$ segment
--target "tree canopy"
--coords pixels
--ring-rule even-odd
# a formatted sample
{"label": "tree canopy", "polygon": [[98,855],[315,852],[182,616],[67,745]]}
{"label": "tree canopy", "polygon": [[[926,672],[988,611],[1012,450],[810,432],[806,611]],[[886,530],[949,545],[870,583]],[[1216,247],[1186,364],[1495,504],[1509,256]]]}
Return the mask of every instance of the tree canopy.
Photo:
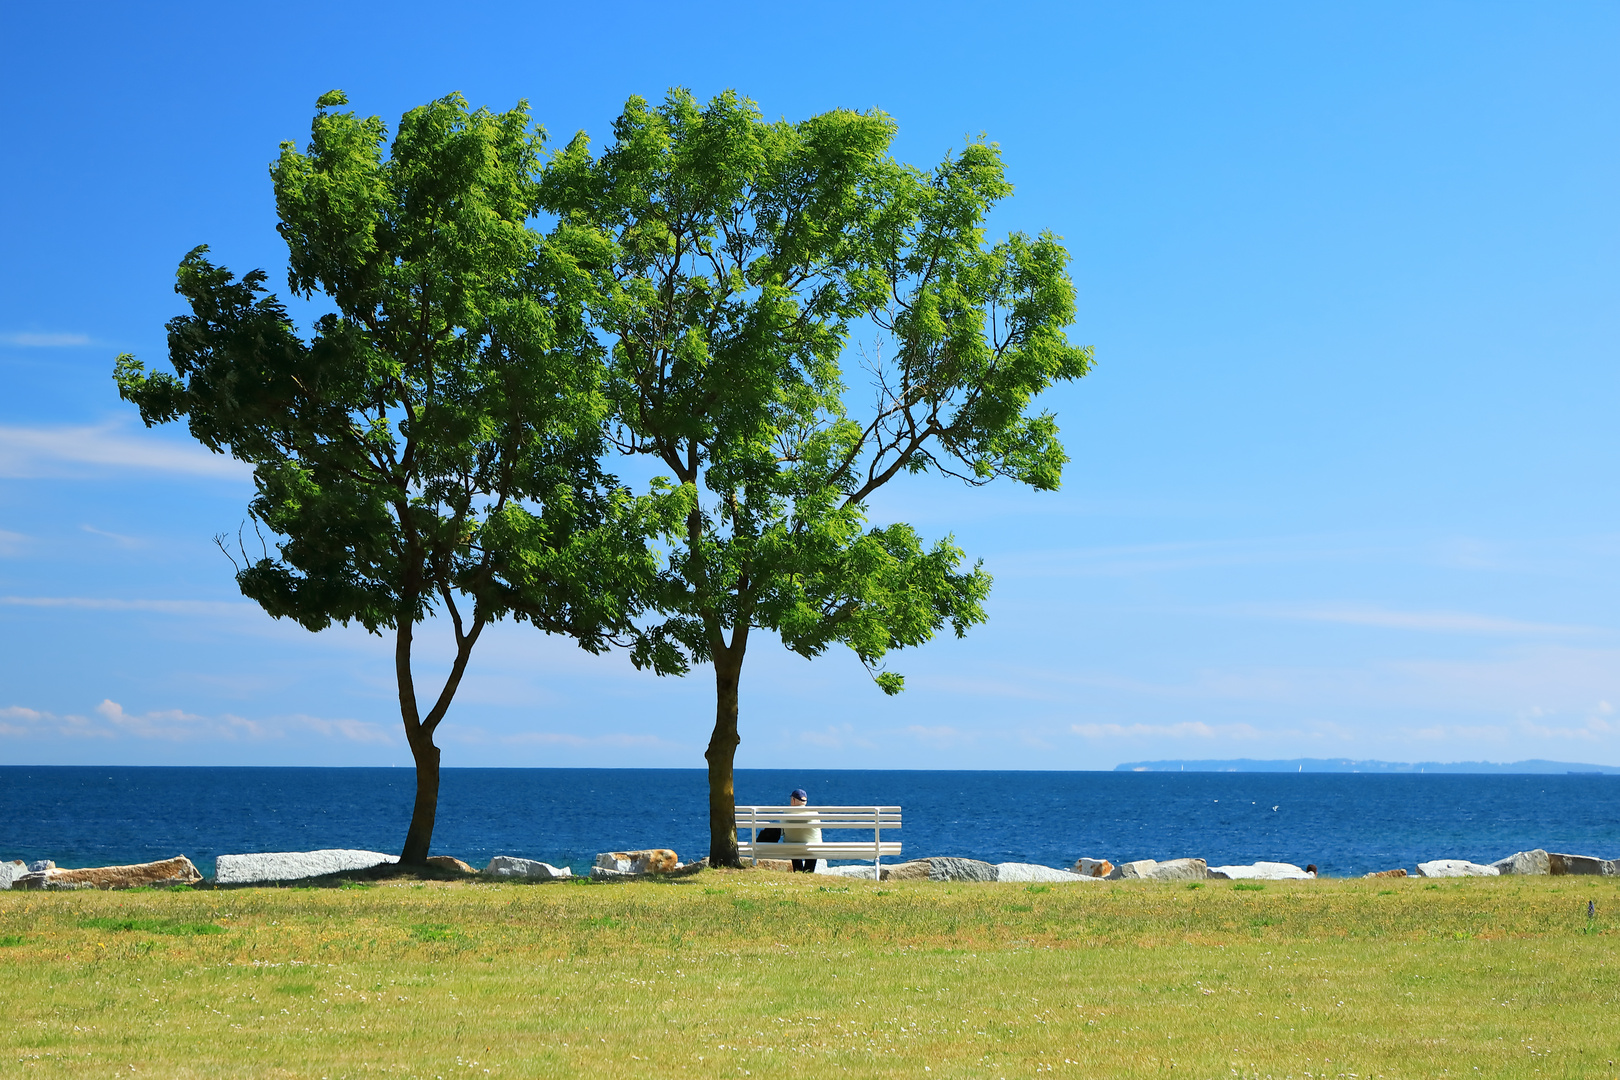
{"label": "tree canopy", "polygon": [[[983,218],[1010,190],[995,146],[974,142],[930,172],[902,166],[887,154],[894,123],[881,113],[829,112],[798,123],[764,121],[753,103],[727,92],[704,105],[677,89],[657,108],[633,97],[614,127],[614,142],[598,157],[579,135],[548,164],[541,203],[569,227],[597,232],[607,251],[588,310],[611,348],[608,381],[619,449],[666,466],[689,499],[657,604],[667,616],[649,636],[715,668],[716,718],[709,746],[711,862],[737,863],[733,779],[740,678],[751,629],[773,630],[792,651],[811,658],[837,642],[851,647],[889,694],[901,690],[901,677],[881,668],[889,651],[923,643],[949,624],[958,635],[983,618],[990,577],[947,537],[928,544],[906,523],[871,526],[868,497],[896,476],[934,471],[979,484],[1004,476],[1043,490],[1057,487],[1066,458],[1051,414],[1030,412],[1034,397],[1055,382],[1085,375],[1092,355],[1064,337],[1075,308],[1065,249],[1050,233],[985,244]],[[871,329],[880,339],[866,358],[871,405],[857,405],[847,378],[853,329]]]}
{"label": "tree canopy", "polygon": [[[417,767],[417,795],[401,861],[420,864],[428,855],[437,803],[439,751],[434,741],[482,631],[494,620],[511,616],[600,652],[616,640],[634,645],[638,662],[666,670],[682,662],[671,646],[635,634],[634,620],[660,566],[645,537],[668,526],[669,500],[634,499],[599,467],[605,426],[614,405],[605,385],[605,353],[586,315],[598,303],[596,267],[612,256],[601,234],[565,224],[544,236],[534,228],[544,136],[522,104],[502,114],[472,109],[456,94],[405,113],[390,144],[383,121],[337,110],[348,101],[336,90],[321,97],[305,152],[286,142],[271,170],[279,222],[289,253],[288,288],[331,308],[303,335],[258,269],[236,278],[197,247],[180,264],[176,288],[191,310],[168,323],[170,373],[150,373],[132,356],[119,357],[115,379],[148,425],[184,419],[200,443],[253,465],[256,491],[248,512],[275,540],[237,568],[238,587],[270,614],[318,631],[336,622],[393,634],[400,715]],[[449,670],[422,694],[412,650],[417,626],[434,614],[445,616],[456,649]]]}

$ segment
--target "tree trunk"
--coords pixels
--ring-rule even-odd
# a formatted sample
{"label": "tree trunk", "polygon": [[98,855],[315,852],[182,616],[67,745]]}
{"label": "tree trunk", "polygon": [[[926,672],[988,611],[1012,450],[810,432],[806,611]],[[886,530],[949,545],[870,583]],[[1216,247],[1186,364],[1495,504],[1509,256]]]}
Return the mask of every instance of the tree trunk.
{"label": "tree trunk", "polygon": [[416,797],[411,820],[400,859],[401,865],[424,866],[429,854],[431,839],[435,823],[440,774],[440,749],[433,743],[431,733],[424,732],[410,740],[415,763],[416,781]]}
{"label": "tree trunk", "polygon": [[738,695],[743,650],[739,645],[716,652],[713,663],[716,681],[716,718],[711,740],[705,755],[708,764],[711,843],[709,865],[717,867],[740,867],[735,821],[734,756],[740,741],[738,733]]}

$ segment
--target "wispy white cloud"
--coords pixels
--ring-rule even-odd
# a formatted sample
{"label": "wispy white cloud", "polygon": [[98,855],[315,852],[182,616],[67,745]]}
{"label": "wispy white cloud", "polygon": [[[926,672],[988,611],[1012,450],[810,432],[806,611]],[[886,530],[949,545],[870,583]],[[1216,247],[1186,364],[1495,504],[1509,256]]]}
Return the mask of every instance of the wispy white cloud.
{"label": "wispy white cloud", "polygon": [[22,534],[0,529],[0,557],[14,555],[20,552],[28,538]]}
{"label": "wispy white cloud", "polygon": [[60,716],[47,712],[19,706],[0,707],[0,737],[35,737],[53,735],[70,738],[114,738],[115,733],[100,725],[93,724],[88,718],[77,715]]}
{"label": "wispy white cloud", "polygon": [[1599,632],[1598,628],[1534,622],[1468,612],[1399,610],[1367,605],[1323,605],[1319,606],[1253,607],[1242,609],[1244,613],[1279,619],[1320,622],[1414,631],[1499,635],[1562,635]]}
{"label": "wispy white cloud", "polygon": [[1044,580],[1075,577],[1122,577],[1236,566],[1328,562],[1365,558],[1384,550],[1370,544],[1338,537],[1284,536],[1215,541],[1166,542],[1150,544],[1042,550],[1001,554],[992,561],[997,576],[1038,577]]}
{"label": "wispy white cloud", "polygon": [[78,333],[23,332],[0,333],[0,344],[22,347],[78,347],[92,344],[92,340],[87,334]]}
{"label": "wispy white cloud", "polygon": [[392,732],[373,722],[351,719],[331,720],[300,714],[290,718],[290,723],[328,737],[339,737],[355,743],[387,745],[397,742]]}
{"label": "wispy white cloud", "polygon": [[1080,723],[1069,726],[1073,733],[1087,739],[1199,739],[1203,740],[1226,739],[1250,740],[1260,737],[1262,733],[1251,725],[1242,723],[1213,725],[1202,722],[1193,721],[1167,724],[1127,723]]}
{"label": "wispy white cloud", "polygon": [[16,705],[0,708],[0,738],[55,738],[152,741],[180,743],[262,742],[312,734],[328,739],[367,744],[389,744],[396,741],[391,734],[375,723],[353,719],[327,719],[300,714],[256,720],[229,713],[207,716],[171,709],[132,713],[111,699],[105,699],[87,715],[54,713]]}
{"label": "wispy white cloud", "polygon": [[193,741],[201,739],[229,739],[278,737],[281,733],[269,731],[263,725],[229,714],[223,714],[216,718],[187,713],[178,709],[160,710],[139,714],[128,714],[119,703],[105,699],[93,710],[117,730],[137,738],[171,741]]}
{"label": "wispy white cloud", "polygon": [[513,746],[526,745],[561,745],[573,747],[668,747],[676,745],[653,734],[609,733],[593,736],[584,736],[572,733],[542,732],[522,732],[498,736],[495,741],[501,744]]}
{"label": "wispy white cloud", "polygon": [[905,734],[917,741],[937,749],[950,749],[971,744],[977,741],[977,735],[949,725],[910,725],[905,730]]}
{"label": "wispy white cloud", "polygon": [[117,423],[97,426],[62,426],[42,427],[0,426],[0,477],[21,478],[76,476],[103,470],[136,470],[235,480],[251,478],[251,468],[233,458],[212,453],[197,444],[167,440],[150,433],[126,431]]}
{"label": "wispy white cloud", "polygon": [[257,605],[247,602],[226,602],[154,599],[130,599],[83,597],[32,597],[0,596],[0,605],[43,608],[107,611],[143,611],[182,616],[201,617],[242,616],[260,611]]}
{"label": "wispy white cloud", "polygon": [[139,538],[100,529],[84,523],[80,529],[87,533],[111,540],[116,546],[127,549],[133,549],[147,546],[147,542]]}

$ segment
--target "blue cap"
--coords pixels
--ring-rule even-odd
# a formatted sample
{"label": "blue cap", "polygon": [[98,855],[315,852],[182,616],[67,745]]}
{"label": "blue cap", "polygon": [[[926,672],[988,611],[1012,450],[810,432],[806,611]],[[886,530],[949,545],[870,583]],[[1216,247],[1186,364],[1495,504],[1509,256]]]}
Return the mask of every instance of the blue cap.
{"label": "blue cap", "polygon": [[802,799],[808,802],[808,795],[804,789],[794,789],[790,794],[790,800],[794,798]]}

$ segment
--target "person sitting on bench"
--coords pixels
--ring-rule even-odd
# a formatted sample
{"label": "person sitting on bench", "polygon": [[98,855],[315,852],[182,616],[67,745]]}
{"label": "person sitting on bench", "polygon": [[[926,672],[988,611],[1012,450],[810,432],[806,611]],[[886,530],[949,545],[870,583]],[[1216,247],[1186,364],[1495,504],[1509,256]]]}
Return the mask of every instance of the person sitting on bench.
{"label": "person sitting on bench", "polygon": [[[758,835],[758,843],[819,843],[822,839],[820,827],[763,828]],[[817,860],[813,858],[805,859],[791,859],[793,872],[815,872]],[[795,789],[790,795],[790,804],[795,807],[807,806],[808,798],[805,789]]]}

